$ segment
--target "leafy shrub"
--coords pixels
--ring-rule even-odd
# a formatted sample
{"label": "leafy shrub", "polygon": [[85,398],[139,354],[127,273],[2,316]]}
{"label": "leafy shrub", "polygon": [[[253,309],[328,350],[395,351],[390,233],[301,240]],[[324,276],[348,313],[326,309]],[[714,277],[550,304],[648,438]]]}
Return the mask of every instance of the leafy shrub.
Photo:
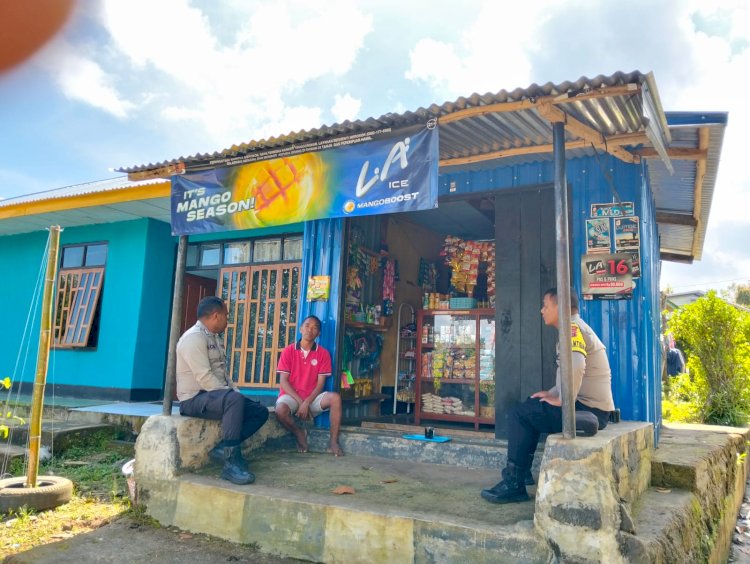
{"label": "leafy shrub", "polygon": [[668,329],[683,346],[688,356],[688,374],[680,375],[672,379],[663,406],[664,417],[670,420],[690,421],[735,426],[746,425],[750,411],[750,315],[733,307],[711,292],[693,303],[677,310],[668,322]]}

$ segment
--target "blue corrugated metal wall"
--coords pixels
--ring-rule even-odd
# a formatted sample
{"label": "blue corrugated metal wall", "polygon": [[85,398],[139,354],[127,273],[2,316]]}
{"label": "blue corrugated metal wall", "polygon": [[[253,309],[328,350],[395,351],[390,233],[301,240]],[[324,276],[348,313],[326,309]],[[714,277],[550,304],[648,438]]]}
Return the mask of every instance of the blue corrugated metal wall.
{"label": "blue corrugated metal wall", "polygon": [[[586,249],[585,220],[590,217],[590,204],[615,201],[613,186],[622,201],[634,201],[637,216],[641,217],[641,259],[642,277],[637,281],[632,300],[583,302],[580,313],[600,336],[608,349],[613,372],[613,391],[616,404],[621,410],[623,419],[652,421],[658,427],[661,421],[660,393],[659,298],[659,247],[653,200],[644,168],[640,165],[629,165],[609,156],[573,159],[567,162],[567,179],[572,188],[571,209],[571,231],[572,283],[580,294],[581,283],[580,260]],[[441,197],[465,193],[508,189],[554,182],[552,162],[540,162],[510,167],[441,174],[439,193]]]}
{"label": "blue corrugated metal wall", "polygon": [[[322,325],[319,343],[332,353],[333,369],[333,377],[327,380],[325,390],[332,390],[334,386],[334,378],[340,373],[336,366],[336,329],[339,323],[340,310],[339,305],[342,301],[344,288],[340,281],[342,277],[344,233],[345,223],[343,219],[323,219],[314,221],[305,222],[304,226],[299,318],[300,322],[309,315],[315,315],[321,319]],[[310,302],[306,301],[308,277],[312,275],[331,275],[331,281],[329,301]],[[327,412],[316,418],[316,426],[328,427],[329,421]]]}

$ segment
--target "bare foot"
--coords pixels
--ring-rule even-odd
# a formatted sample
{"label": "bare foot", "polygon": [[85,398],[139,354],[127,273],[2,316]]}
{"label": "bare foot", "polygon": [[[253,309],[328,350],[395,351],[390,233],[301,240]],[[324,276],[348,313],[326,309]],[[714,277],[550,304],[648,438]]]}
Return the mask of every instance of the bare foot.
{"label": "bare foot", "polygon": [[297,451],[300,453],[308,453],[307,429],[297,429],[294,434],[297,444]]}
{"label": "bare foot", "polygon": [[343,451],[337,442],[330,442],[328,450],[327,448],[327,452],[332,454],[337,457],[344,456],[344,452]]}

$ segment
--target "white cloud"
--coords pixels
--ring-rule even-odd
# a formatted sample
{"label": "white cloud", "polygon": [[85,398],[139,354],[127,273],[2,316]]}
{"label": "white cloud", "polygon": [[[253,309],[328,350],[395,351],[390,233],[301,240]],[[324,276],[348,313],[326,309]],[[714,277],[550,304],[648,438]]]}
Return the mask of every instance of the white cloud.
{"label": "white cloud", "polygon": [[355,120],[361,108],[362,102],[361,100],[353,97],[348,93],[342,95],[336,94],[334,100],[334,104],[331,109],[331,112],[336,122],[340,123],[347,120]]}
{"label": "white cloud", "polygon": [[[234,12],[234,34],[221,36],[212,27],[209,15],[184,0],[167,0],[155,3],[148,0],[134,0],[124,3],[117,0],[104,0],[103,21],[117,48],[139,72],[148,77],[149,71],[158,70],[158,76],[173,83],[179,99],[170,101],[159,113],[167,119],[198,122],[215,144],[224,147],[229,139],[246,140],[259,138],[262,132],[277,134],[282,131],[319,126],[322,111],[309,105],[288,105],[287,99],[310,81],[330,75],[342,75],[351,68],[367,34],[372,31],[372,19],[348,2],[329,3],[312,11],[303,1],[258,2],[250,10]],[[297,124],[290,122],[293,117],[301,120]],[[222,9],[212,4],[207,9]]]}
{"label": "white cloud", "polygon": [[127,118],[137,106],[123,97],[115,87],[116,76],[106,72],[101,66],[94,61],[77,53],[68,45],[60,40],[55,51],[48,51],[49,55],[39,61],[44,66],[52,73],[65,96],[71,99],[86,103],[121,119]]}
{"label": "white cloud", "polygon": [[495,92],[504,87],[508,89],[528,85],[531,81],[531,57],[538,47],[537,31],[547,20],[546,9],[551,1],[527,3],[522,7],[514,8],[505,3],[486,1],[479,5],[475,22],[451,43],[436,40],[428,37],[418,40],[410,54],[411,64],[405,75],[407,79],[426,82],[445,99],[473,93]]}

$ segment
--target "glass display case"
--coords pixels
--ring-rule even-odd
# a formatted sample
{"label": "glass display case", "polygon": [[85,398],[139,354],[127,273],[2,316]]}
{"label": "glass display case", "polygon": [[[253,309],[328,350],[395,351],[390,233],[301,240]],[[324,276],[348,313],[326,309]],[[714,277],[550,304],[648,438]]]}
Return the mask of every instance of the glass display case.
{"label": "glass display case", "polygon": [[472,422],[477,430],[480,424],[495,424],[495,309],[472,309],[468,310],[419,310],[417,318],[417,365],[415,421],[418,425],[423,420],[435,420]]}

